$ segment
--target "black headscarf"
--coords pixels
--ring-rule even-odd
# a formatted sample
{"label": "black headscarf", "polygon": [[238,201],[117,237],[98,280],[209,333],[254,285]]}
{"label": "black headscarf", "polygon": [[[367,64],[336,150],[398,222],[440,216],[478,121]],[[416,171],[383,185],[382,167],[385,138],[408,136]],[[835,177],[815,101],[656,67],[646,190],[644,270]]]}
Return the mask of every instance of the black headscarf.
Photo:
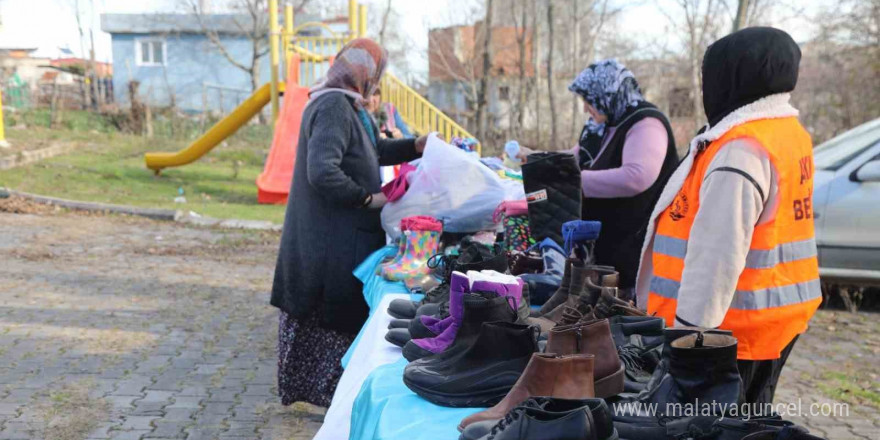
{"label": "black headscarf", "polygon": [[704,107],[710,126],[714,126],[726,116],[738,108],[770,95],[793,91],[797,82],[801,51],[793,39],[784,31],[769,27],[752,27],[735,32],[720,39],[707,48],[702,65],[702,87]]}

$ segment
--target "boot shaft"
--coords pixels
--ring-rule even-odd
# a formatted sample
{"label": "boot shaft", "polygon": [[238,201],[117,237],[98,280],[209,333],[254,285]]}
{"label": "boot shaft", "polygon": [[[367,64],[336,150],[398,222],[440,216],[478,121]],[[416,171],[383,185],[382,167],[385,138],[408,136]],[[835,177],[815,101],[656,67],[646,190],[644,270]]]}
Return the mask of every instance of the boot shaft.
{"label": "boot shaft", "polygon": [[487,322],[507,322],[514,323],[517,319],[516,311],[512,306],[510,297],[496,296],[490,293],[474,293],[463,296],[463,312],[460,330],[463,330],[465,334],[478,334],[483,324]]}
{"label": "boot shaft", "polygon": [[475,341],[466,354],[459,360],[462,364],[475,363],[484,363],[489,360],[505,360],[523,357],[527,358],[537,351],[537,341],[538,331],[534,327],[510,322],[483,322]]}
{"label": "boot shaft", "polygon": [[[535,353],[515,386],[514,391],[521,387],[528,397],[541,396],[572,399],[581,399],[595,397],[594,382],[594,374],[595,356],[587,354],[559,355],[552,353]],[[524,400],[526,396],[519,400]]]}
{"label": "boot shaft", "polygon": [[680,402],[718,402],[722,404],[737,404],[743,386],[737,367],[737,339],[731,336],[720,334],[697,332],[677,339],[670,344],[668,376],[674,381],[678,390],[675,394]]}
{"label": "boot shaft", "polygon": [[621,365],[611,334],[608,320],[604,319],[587,323],[581,323],[568,326],[557,326],[550,331],[545,352],[562,355],[575,354],[591,354],[595,356],[594,377],[601,378],[613,374],[619,370]]}

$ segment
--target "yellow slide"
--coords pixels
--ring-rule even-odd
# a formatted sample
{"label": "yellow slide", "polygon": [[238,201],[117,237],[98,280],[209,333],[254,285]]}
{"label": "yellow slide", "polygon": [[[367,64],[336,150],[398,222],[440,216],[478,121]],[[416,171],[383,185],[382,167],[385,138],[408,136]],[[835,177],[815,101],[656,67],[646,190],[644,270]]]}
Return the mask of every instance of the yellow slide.
{"label": "yellow slide", "polygon": [[[154,152],[145,154],[146,166],[157,173],[164,168],[186,165],[198,159],[234,133],[260,111],[271,100],[271,83],[266,83],[235,109],[213,126],[204,134],[186,148],[177,152]],[[278,85],[279,92],[283,93],[285,84],[281,81]]]}

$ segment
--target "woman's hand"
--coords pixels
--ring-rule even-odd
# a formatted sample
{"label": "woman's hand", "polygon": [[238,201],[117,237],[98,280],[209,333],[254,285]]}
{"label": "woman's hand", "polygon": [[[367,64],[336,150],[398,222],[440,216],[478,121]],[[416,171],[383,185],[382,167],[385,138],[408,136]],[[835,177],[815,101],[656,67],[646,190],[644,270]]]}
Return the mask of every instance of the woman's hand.
{"label": "woman's hand", "polygon": [[380,209],[387,204],[387,198],[383,192],[373,193],[370,203],[367,206],[368,209]]}
{"label": "woman's hand", "polygon": [[418,153],[423,153],[426,146],[427,138],[426,134],[425,136],[420,137],[416,139],[415,144],[415,148]]}
{"label": "woman's hand", "polygon": [[403,134],[400,129],[396,128],[395,127],[392,131],[391,129],[391,134],[393,139],[401,139],[404,137]]}

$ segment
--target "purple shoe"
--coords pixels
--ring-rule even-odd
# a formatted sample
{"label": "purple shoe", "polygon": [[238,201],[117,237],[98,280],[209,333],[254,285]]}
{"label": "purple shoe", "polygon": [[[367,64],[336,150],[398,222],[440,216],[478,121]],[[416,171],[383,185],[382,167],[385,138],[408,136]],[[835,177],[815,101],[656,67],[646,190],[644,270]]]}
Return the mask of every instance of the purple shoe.
{"label": "purple shoe", "polygon": [[452,343],[461,324],[463,313],[463,296],[470,292],[469,285],[469,281],[466,275],[460,272],[453,272],[450,283],[450,297],[449,308],[450,314],[449,318],[452,323],[434,338],[415,339],[410,342],[419,348],[433,354],[439,353],[446,349]]}

